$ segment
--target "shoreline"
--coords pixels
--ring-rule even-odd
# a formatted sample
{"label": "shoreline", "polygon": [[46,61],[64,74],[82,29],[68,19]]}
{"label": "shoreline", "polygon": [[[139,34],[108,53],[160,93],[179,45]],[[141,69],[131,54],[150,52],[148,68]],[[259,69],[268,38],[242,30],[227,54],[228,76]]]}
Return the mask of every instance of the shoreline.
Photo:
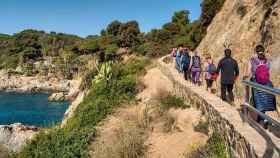
{"label": "shoreline", "polygon": [[[59,126],[63,127],[69,118],[71,118],[74,112],[80,103],[83,99],[85,93],[79,89],[81,82],[80,80],[60,80],[52,78],[47,79],[41,76],[30,76],[30,77],[19,75],[13,75],[9,76],[1,71],[0,72],[0,92],[15,93],[46,93],[50,94],[49,101],[69,101],[69,105],[64,114],[61,121]],[[14,123],[9,125],[0,125],[0,144],[7,148],[10,151],[16,152],[20,150],[22,146],[26,143],[26,141],[31,139],[39,132],[41,128],[36,126],[29,125],[25,125],[21,123]],[[59,99],[63,98],[63,100]]]}

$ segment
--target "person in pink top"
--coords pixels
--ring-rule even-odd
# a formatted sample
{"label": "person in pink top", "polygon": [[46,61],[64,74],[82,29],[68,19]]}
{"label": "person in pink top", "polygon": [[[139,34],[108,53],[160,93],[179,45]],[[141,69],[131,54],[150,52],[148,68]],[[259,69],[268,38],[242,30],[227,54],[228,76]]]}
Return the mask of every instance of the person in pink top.
{"label": "person in pink top", "polygon": [[217,77],[217,72],[216,74],[217,69],[210,55],[206,57],[206,60],[204,68],[204,75],[206,83],[206,87],[207,91],[212,92],[213,92],[212,85],[213,87],[213,82],[215,81]]}

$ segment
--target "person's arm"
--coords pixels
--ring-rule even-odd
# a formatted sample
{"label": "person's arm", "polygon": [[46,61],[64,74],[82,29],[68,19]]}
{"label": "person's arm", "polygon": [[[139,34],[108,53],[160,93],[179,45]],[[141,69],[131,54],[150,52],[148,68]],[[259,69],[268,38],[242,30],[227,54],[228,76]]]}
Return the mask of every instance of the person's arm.
{"label": "person's arm", "polygon": [[222,64],[222,60],[220,60],[217,67],[217,72],[215,73],[219,74],[221,69],[221,64],[222,66],[221,62]]}
{"label": "person's arm", "polygon": [[250,60],[247,65],[247,68],[245,68],[244,77],[243,75],[243,80],[247,80],[252,74],[251,73],[252,66]]}
{"label": "person's arm", "polygon": [[235,78],[237,79],[239,75],[239,67],[237,62],[235,60]]}
{"label": "person's arm", "polygon": [[191,70],[193,59],[191,55],[190,58],[189,70]]}

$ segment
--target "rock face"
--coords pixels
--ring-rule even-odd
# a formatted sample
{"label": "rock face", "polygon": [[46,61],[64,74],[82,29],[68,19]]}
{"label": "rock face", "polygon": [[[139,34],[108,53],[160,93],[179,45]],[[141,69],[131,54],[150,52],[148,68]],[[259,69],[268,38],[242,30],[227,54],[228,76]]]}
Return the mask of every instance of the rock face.
{"label": "rock face", "polygon": [[244,66],[248,61],[248,60],[252,55],[253,49],[257,43],[263,43],[269,50],[269,55],[272,60],[273,64],[272,63],[273,73],[275,82],[279,82],[280,83],[276,77],[280,72],[280,58],[279,54],[280,42],[280,7],[280,0],[226,0],[223,7],[213,20],[211,24],[208,28],[206,37],[202,41],[197,49],[197,50],[203,54],[208,53],[212,54],[215,60],[217,60],[223,56],[224,42],[229,41],[233,45],[230,47],[233,51],[233,56],[238,59],[242,71]]}
{"label": "rock face", "polygon": [[26,140],[30,139],[38,132],[38,128],[37,127],[29,126],[25,126],[21,124],[17,123],[19,124],[5,125],[0,125],[0,144],[7,148],[9,151],[13,151],[15,152],[20,150],[22,146],[26,143]]}

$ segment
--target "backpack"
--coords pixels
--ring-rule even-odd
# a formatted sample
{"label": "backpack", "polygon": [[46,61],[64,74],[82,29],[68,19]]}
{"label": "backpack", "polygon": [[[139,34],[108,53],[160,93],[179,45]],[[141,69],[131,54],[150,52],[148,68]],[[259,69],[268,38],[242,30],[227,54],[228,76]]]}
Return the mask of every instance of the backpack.
{"label": "backpack", "polygon": [[193,56],[193,60],[192,65],[194,68],[200,68],[201,66],[201,60],[199,56]]}
{"label": "backpack", "polygon": [[183,56],[182,54],[182,64],[184,64],[186,66],[190,64],[190,56],[188,54],[184,54]]}
{"label": "backpack", "polygon": [[208,72],[212,75],[216,74],[217,69],[215,65],[213,64],[209,64],[208,67]]}
{"label": "backpack", "polygon": [[265,84],[269,83],[270,79],[269,67],[267,61],[259,61],[256,66],[256,70],[255,75],[257,83],[265,85]]}

